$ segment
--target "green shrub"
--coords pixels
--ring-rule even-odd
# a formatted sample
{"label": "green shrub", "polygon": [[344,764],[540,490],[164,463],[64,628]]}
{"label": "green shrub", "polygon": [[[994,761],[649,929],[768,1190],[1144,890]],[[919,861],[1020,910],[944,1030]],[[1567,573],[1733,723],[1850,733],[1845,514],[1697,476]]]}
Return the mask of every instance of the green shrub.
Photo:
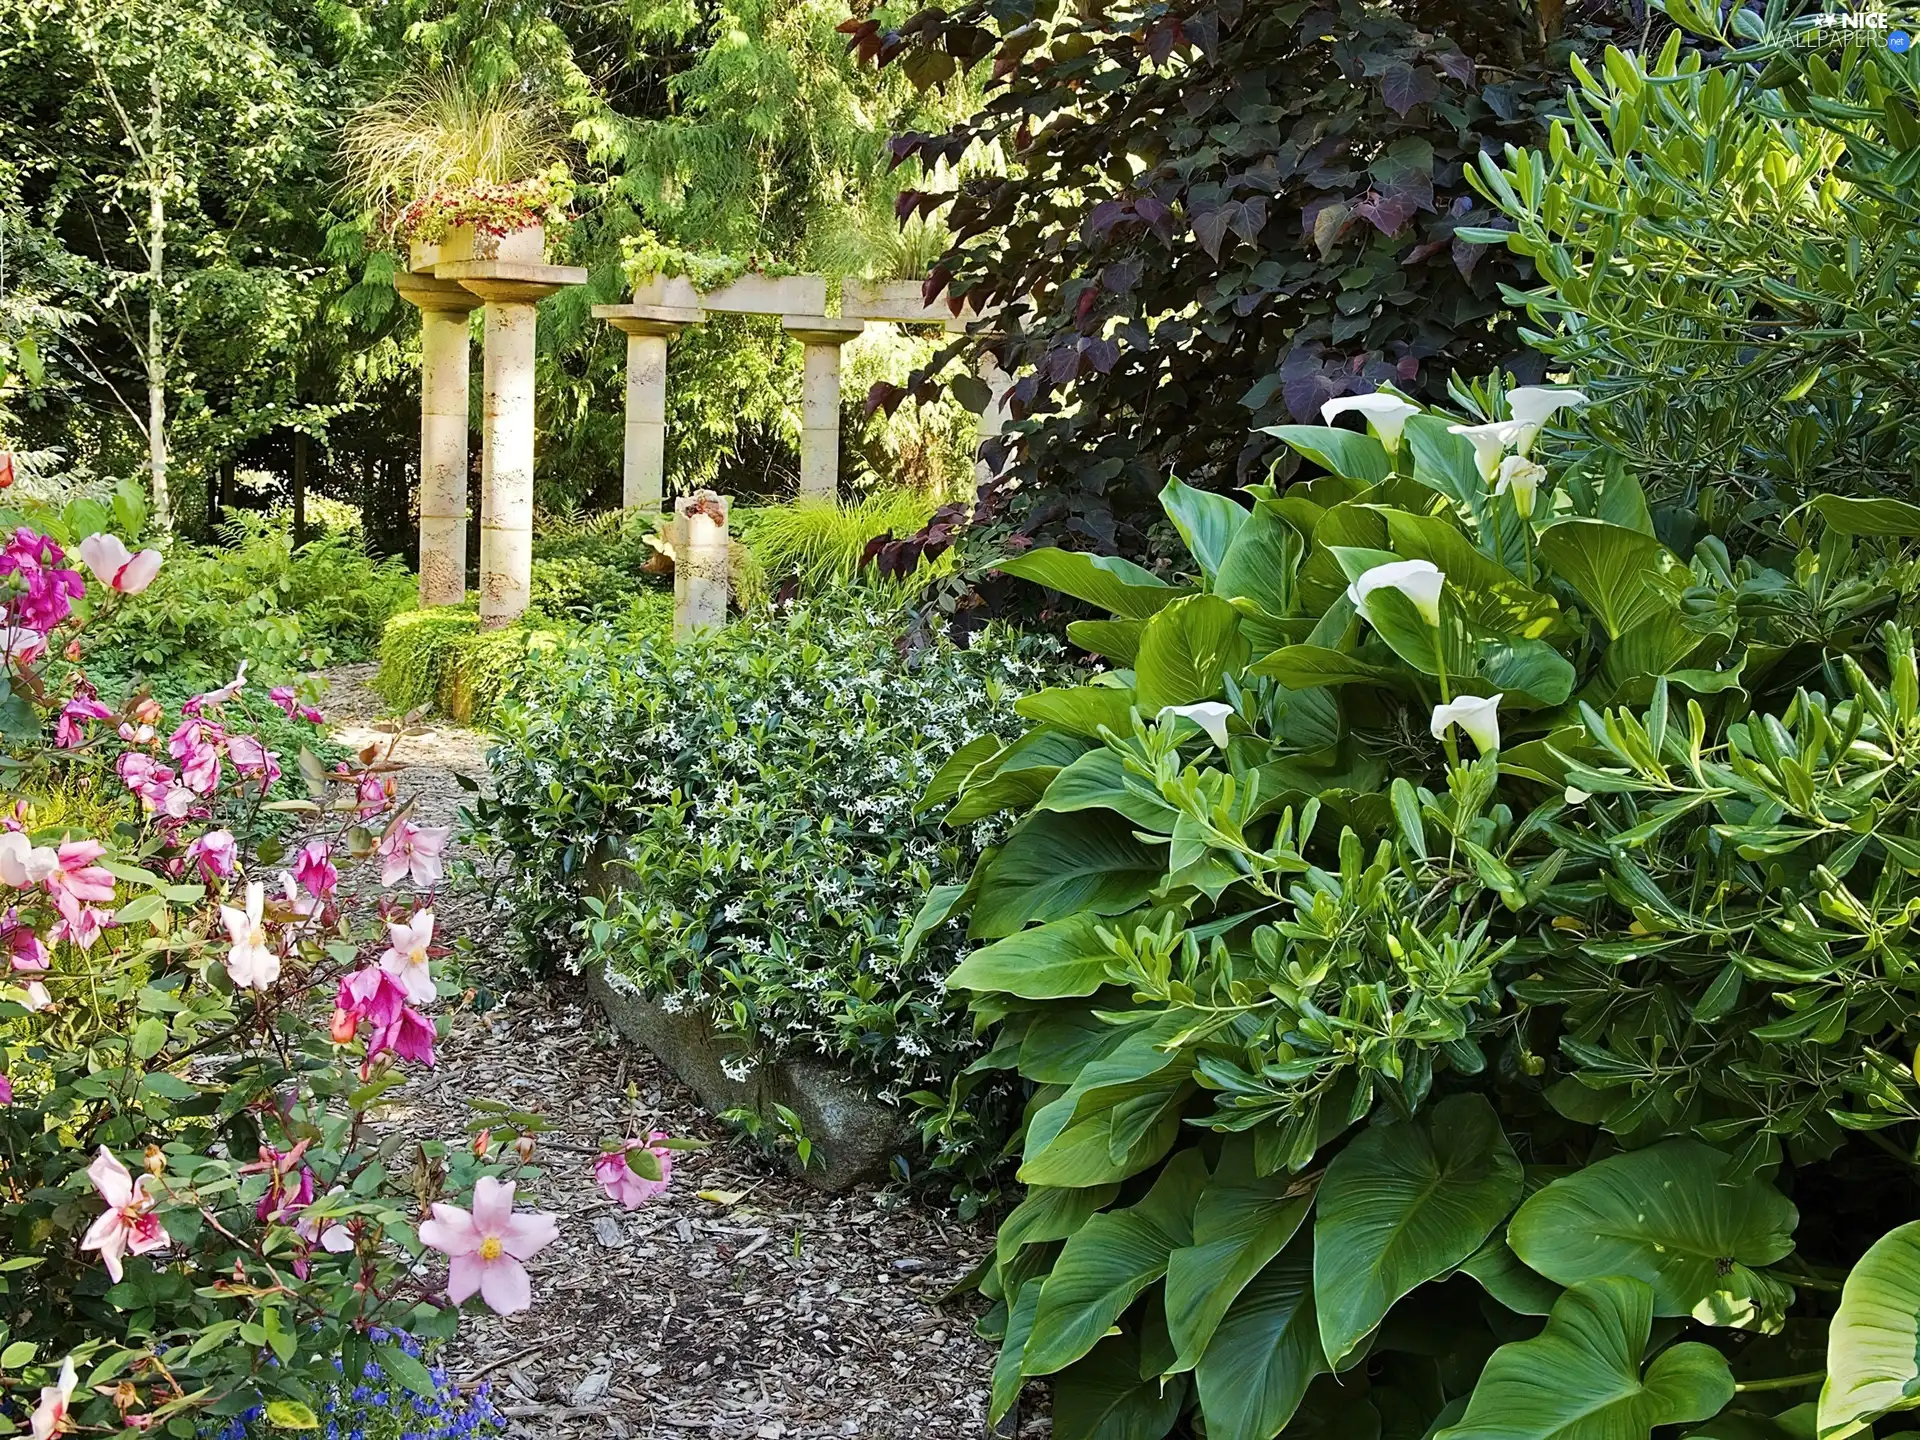
{"label": "green shrub", "polygon": [[588,623],[600,620],[619,621],[630,609],[671,591],[671,576],[647,574],[643,567],[660,554],[648,539],[655,527],[653,516],[615,511],[587,517],[552,517],[543,523],[535,542],[531,578],[531,605],[552,620]]}
{"label": "green shrub", "polygon": [[955,821],[991,816],[997,839],[966,884],[931,890],[922,924],[965,916],[977,947],[949,978],[993,1035],[991,1059],[1031,1083],[1018,1177],[1028,1185],[986,1271],[997,1415],[1031,1377],[1052,1379],[1055,1434],[1163,1436],[1195,1409],[1210,1438],[1396,1433],[1474,1440],[1633,1436],[1727,1412],[1706,1435],[1811,1433],[1844,1434],[1920,1389],[1920,1224],[1877,1236],[1910,1217],[1920,1102],[1911,1060],[1920,1027],[1912,917],[1920,907],[1920,685],[1910,632],[1920,507],[1820,499],[1780,570],[1703,541],[1685,558],[1658,542],[1632,481],[1547,487],[1518,464],[1495,495],[1466,441],[1431,416],[1412,418],[1395,452],[1352,432],[1285,426],[1276,435],[1335,474],[1243,506],[1170,483],[1163,504],[1192,552],[1200,582],[1173,586],[1125,562],[1036,549],[1002,565],[1113,613],[1071,634],[1128,668],[1019,702],[1034,727],[1010,747],[987,741],[931,787]]}
{"label": "green shrub", "polygon": [[1920,216],[1907,157],[1920,131],[1906,55],[1888,49],[1884,32],[1827,29],[1790,44],[1778,7],[1767,18],[1733,6],[1726,35],[1704,7],[1678,6],[1669,13],[1727,48],[1710,64],[1676,32],[1654,58],[1612,51],[1568,93],[1572,122],[1556,122],[1546,152],[1511,152],[1504,166],[1485,153],[1467,177],[1506,214],[1508,231],[1471,231],[1473,239],[1498,240],[1538,269],[1538,287],[1515,293],[1542,332],[1530,336],[1602,403],[1587,413],[1583,443],[1622,459],[1683,517],[1700,508],[1717,527],[1790,507],[1815,489],[1905,492],[1920,472],[1910,424],[1912,375],[1920,359],[1911,324],[1912,297],[1920,286]]}
{"label": "green shrub", "polygon": [[[576,637],[532,669],[499,720],[502,741],[492,758],[497,799],[481,808],[484,829],[513,859],[509,892],[524,937],[541,960],[573,967],[605,961],[613,974],[671,1005],[696,1006],[738,1045],[742,1063],[793,1056],[827,1057],[849,1065],[883,1100],[946,1105],[958,1081],[953,1110],[929,1122],[945,1145],[941,1165],[974,1170],[990,1160],[1002,1137],[1001,1097],[959,1074],[976,1053],[965,1015],[939,983],[954,957],[959,927],[913,925],[921,892],[966,873],[987,835],[956,836],[914,809],[914,798],[965,738],[1013,725],[1012,692],[1049,673],[1052,643],[991,632],[966,651],[942,643],[903,659],[901,621],[845,598],[755,616],[704,640],[681,644],[598,631]],[[602,903],[594,894],[604,880],[625,887]]]}
{"label": "green shrub", "polygon": [[518,624],[490,631],[480,631],[477,604],[402,612],[389,622],[380,646],[373,688],[397,710],[431,709],[462,723],[489,726],[524,672],[529,655],[549,652],[558,642],[560,633],[534,616]]}
{"label": "green shrub", "polygon": [[228,680],[242,659],[249,661],[259,678],[279,677],[340,662],[370,659],[388,618],[413,602],[416,582],[400,560],[374,561],[351,535],[323,535],[295,551],[287,528],[247,517],[227,525],[228,547],[215,549],[175,542],[144,607],[116,612],[87,632],[92,665],[107,675],[130,678],[173,674],[189,689],[206,689]]}
{"label": "green shrub", "polygon": [[925,495],[889,489],[846,504],[804,500],[737,511],[732,526],[740,541],[754,553],[770,582],[776,585],[794,577],[809,592],[862,580],[862,560],[868,542],[882,534],[906,535],[919,529],[933,512],[934,502]]}

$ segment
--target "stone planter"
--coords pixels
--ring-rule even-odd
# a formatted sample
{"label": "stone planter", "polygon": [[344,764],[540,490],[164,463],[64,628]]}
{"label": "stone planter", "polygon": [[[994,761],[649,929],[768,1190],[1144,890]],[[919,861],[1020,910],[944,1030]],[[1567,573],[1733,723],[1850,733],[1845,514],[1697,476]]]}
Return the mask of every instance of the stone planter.
{"label": "stone planter", "polygon": [[799,1116],[805,1135],[813,1142],[815,1163],[803,1170],[789,1151],[787,1166],[812,1184],[830,1192],[844,1191],[862,1180],[883,1178],[891,1156],[912,1143],[915,1131],[900,1112],[869,1097],[840,1069],[820,1062],[789,1061],[758,1065],[742,1081],[730,1077],[724,1064],[735,1053],[701,1013],[689,1011],[670,1012],[626,982],[613,979],[597,966],[586,973],[588,987],[619,1032],[654,1055],[715,1114],[740,1107],[772,1119],[774,1103],[783,1104]]}
{"label": "stone planter", "polygon": [[944,299],[929,307],[922,300],[922,283],[918,281],[878,281],[848,280],[843,282],[841,313],[843,318],[902,323],[942,324],[952,317]]}
{"label": "stone planter", "polygon": [[431,274],[441,258],[441,245],[415,240],[409,242],[409,272],[413,274]]}
{"label": "stone planter", "polygon": [[700,297],[700,305],[708,311],[772,315],[818,316],[824,313],[826,298],[826,278],[816,275],[771,276],[755,273],[749,273]]}
{"label": "stone planter", "polygon": [[545,255],[544,226],[531,224],[503,234],[483,232],[470,225],[456,227],[449,231],[439,247],[439,261],[451,263],[485,260],[543,264]]}

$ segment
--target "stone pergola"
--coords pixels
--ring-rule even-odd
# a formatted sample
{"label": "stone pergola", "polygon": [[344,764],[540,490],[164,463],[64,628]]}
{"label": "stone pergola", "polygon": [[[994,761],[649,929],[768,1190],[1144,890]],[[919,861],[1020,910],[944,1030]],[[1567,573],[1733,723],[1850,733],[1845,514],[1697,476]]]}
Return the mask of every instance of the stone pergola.
{"label": "stone pergola", "polygon": [[[585,282],[585,270],[544,264],[539,231],[500,236],[496,253],[480,258],[468,243],[416,248],[408,271],[394,280],[398,292],[422,311],[420,602],[423,606],[459,603],[465,598],[468,358],[468,315],[484,305],[484,378],[480,616],[483,629],[508,625],[527,609],[530,588],[533,481],[535,305],[564,286]],[[667,360],[670,339],[716,312],[776,316],[804,348],[800,496],[832,500],[838,491],[841,348],[872,322],[941,325],[954,332],[965,328],[943,308],[923,305],[920,282],[843,282],[839,315],[829,315],[824,277],[747,275],[717,290],[700,293],[683,277],[658,277],[637,288],[629,304],[595,306],[592,312],[628,337],[622,508],[658,514],[664,498]],[[1008,378],[989,362],[981,371],[992,396],[979,421],[982,437],[1000,432]]]}

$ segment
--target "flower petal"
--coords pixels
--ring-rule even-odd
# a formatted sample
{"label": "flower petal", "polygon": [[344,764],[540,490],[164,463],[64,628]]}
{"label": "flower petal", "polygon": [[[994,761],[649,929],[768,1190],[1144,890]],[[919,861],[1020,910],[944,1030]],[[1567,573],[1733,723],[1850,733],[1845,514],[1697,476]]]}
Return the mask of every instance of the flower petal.
{"label": "flower petal", "polygon": [[497,1260],[482,1264],[479,1286],[483,1300],[495,1312],[503,1315],[521,1312],[531,1308],[530,1284],[526,1271],[517,1259],[504,1255]]}

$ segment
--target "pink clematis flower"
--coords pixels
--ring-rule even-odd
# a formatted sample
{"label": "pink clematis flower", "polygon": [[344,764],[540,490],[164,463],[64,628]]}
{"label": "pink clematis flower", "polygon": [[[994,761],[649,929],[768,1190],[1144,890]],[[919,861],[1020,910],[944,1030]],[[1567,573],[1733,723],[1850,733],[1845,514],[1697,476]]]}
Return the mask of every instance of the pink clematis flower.
{"label": "pink clematis flower", "polygon": [[227,756],[244,777],[261,777],[263,789],[278,779],[282,773],[276,753],[269,750],[251,735],[234,734],[227,737]]}
{"label": "pink clematis flower", "polygon": [[68,700],[63,707],[56,722],[54,742],[57,748],[77,748],[85,743],[87,722],[110,718],[113,712],[89,693],[80,693]]}
{"label": "pink clematis flower", "polygon": [[308,893],[317,899],[323,898],[332,892],[338,882],[339,871],[331,860],[327,841],[316,839],[308,842],[296,855],[292,869],[293,876]]}
{"label": "pink clematis flower", "polygon": [[69,1356],[63,1362],[55,1385],[42,1388],[38,1404],[31,1414],[31,1440],[49,1440],[65,1428],[67,1415],[77,1382],[77,1374],[73,1360]]}
{"label": "pink clematis flower", "polygon": [[0,1105],[9,1105],[13,1104],[14,1094],[13,1088],[10,1078],[3,1073],[0,1073]]}
{"label": "pink clematis flower", "polygon": [[393,796],[391,790],[381,776],[371,771],[361,773],[357,785],[358,812],[361,819],[366,819],[386,808],[392,802]]}
{"label": "pink clematis flower", "polygon": [[201,714],[203,707],[211,705],[218,706],[234,699],[244,687],[249,662],[243,659],[239,664],[235,677],[227,685],[194,697],[183,705],[183,712],[196,717]]}
{"label": "pink clematis flower", "polygon": [[46,638],[42,633],[25,627],[8,625],[0,627],[0,653],[6,660],[23,665],[29,664],[46,654]]}
{"label": "pink clematis flower", "polygon": [[378,1029],[395,1026],[405,1008],[407,998],[405,990],[394,977],[378,966],[370,966],[343,978],[337,991],[336,1008],[357,1020],[364,1019]]}
{"label": "pink clematis flower", "polygon": [[264,904],[264,886],[255,880],[247,885],[245,911],[224,905],[220,907],[221,918],[231,942],[226,968],[235,986],[265,991],[278,979],[281,966],[280,958],[267,942],[267,936],[262,917]]}
{"label": "pink clematis flower", "polygon": [[416,886],[430,888],[444,876],[443,851],[451,833],[451,827],[423,827],[404,819],[389,827],[376,849],[383,858],[381,884],[390,887],[409,875]]}
{"label": "pink clematis flower", "polygon": [[15,625],[45,634],[66,620],[71,615],[71,601],[84,594],[85,582],[79,571],[61,567],[66,557],[62,548],[51,539],[23,526],[15,530],[0,554],[0,577],[14,576],[16,587],[7,604],[9,618]]}
{"label": "pink clematis flower", "polygon": [[83,950],[89,950],[102,933],[113,924],[112,912],[90,906],[83,906],[72,919],[63,915],[49,930],[48,939],[55,942],[70,941]]}
{"label": "pink clematis flower", "polygon": [[135,554],[116,535],[97,533],[83,539],[78,548],[81,559],[101,583],[123,594],[139,594],[150,585],[160,569],[163,558],[159,550],[147,549]]}
{"label": "pink clematis flower", "polygon": [[368,1039],[368,1061],[384,1053],[392,1053],[399,1058],[431,1067],[436,1064],[434,1050],[435,1031],[432,1021],[411,1007],[404,1007],[393,1022],[376,1028]]}
{"label": "pink clematis flower", "polygon": [[[634,1209],[669,1189],[673,1152],[655,1143],[668,1138],[665,1132],[654,1131],[644,1140],[630,1140],[623,1149],[602,1153],[594,1163],[595,1177],[608,1197],[628,1209]],[[627,1153],[641,1149],[651,1149],[659,1164],[661,1177],[657,1182],[636,1173],[628,1163]]]}
{"label": "pink clematis flower", "polygon": [[154,811],[165,807],[176,773],[172,768],[145,754],[127,751],[117,760],[116,769],[124,785],[140,800],[143,811]]}
{"label": "pink clematis flower", "polygon": [[214,790],[220,783],[221,767],[219,746],[224,737],[219,727],[201,719],[189,718],[175,731],[169,742],[169,753],[181,766],[181,781],[193,792],[204,795]]}
{"label": "pink clematis flower", "polygon": [[8,954],[11,971],[23,973],[38,973],[49,969],[49,955],[46,945],[32,928],[20,921],[17,909],[9,908],[0,919],[0,948]]}
{"label": "pink clematis flower", "polygon": [[389,924],[390,948],[381,956],[380,967],[401,984],[411,1004],[424,1004],[436,999],[437,992],[431,972],[428,951],[432,941],[434,922],[433,912],[429,907],[416,912],[408,923]]}
{"label": "pink clematis flower", "polygon": [[47,881],[60,865],[59,854],[51,847],[34,847],[20,831],[10,830],[0,833],[0,882],[17,889],[24,889]]}
{"label": "pink clematis flower", "polygon": [[514,1314],[531,1307],[530,1285],[523,1263],[557,1238],[557,1223],[552,1215],[540,1213],[517,1215],[512,1210],[515,1184],[484,1176],[475,1183],[472,1213],[450,1204],[434,1203],[431,1218],[418,1227],[421,1242],[451,1257],[447,1296],[458,1305],[477,1292],[496,1314]]}
{"label": "pink clematis flower", "polygon": [[237,866],[238,854],[237,841],[231,832],[223,828],[206,832],[197,838],[187,848],[186,859],[197,864],[205,881],[210,882],[232,876]]}
{"label": "pink clematis flower", "polygon": [[127,1170],[104,1145],[87,1173],[109,1208],[94,1222],[81,1242],[80,1249],[98,1251],[111,1278],[118,1283],[123,1277],[122,1259],[126,1253],[142,1254],[167,1247],[171,1238],[152,1209],[154,1202],[149,1192],[152,1176],[143,1173],[136,1184]]}
{"label": "pink clematis flower", "polygon": [[[346,1225],[330,1219],[323,1222],[303,1215],[295,1224],[296,1233],[310,1246],[316,1244],[330,1253],[347,1253],[355,1248],[354,1238]],[[329,1197],[346,1193],[344,1186],[334,1186],[327,1192]]]}
{"label": "pink clematis flower", "polygon": [[77,921],[84,902],[113,902],[115,882],[112,873],[94,864],[105,852],[105,847],[97,841],[83,840],[63,843],[56,851],[56,866],[44,881],[45,887],[63,916],[70,921]]}
{"label": "pink clematis flower", "polygon": [[319,908],[318,900],[299,887],[291,871],[281,870],[280,875],[283,902],[301,919],[310,918]]}

